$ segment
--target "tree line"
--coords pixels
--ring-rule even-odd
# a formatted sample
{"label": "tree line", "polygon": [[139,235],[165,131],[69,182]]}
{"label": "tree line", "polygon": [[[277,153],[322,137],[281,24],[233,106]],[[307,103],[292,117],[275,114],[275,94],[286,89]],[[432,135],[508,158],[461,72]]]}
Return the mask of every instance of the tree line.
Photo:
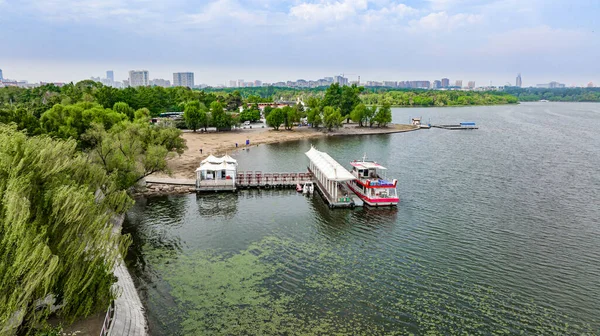
{"label": "tree line", "polygon": [[41,299],[63,307],[57,313],[69,322],[106,308],[115,295],[111,287],[116,280],[112,274],[113,266],[126,251],[131,241],[129,237],[113,232],[111,218],[123,214],[134,203],[127,192],[147,175],[157,172],[169,172],[167,160],[185,150],[185,143],[181,136],[181,131],[167,124],[152,125],[149,117],[154,113],[145,107],[134,108],[126,102],[118,101],[108,107],[101,103],[96,94],[102,90],[88,82],[59,88],[51,86],[27,90],[6,88],[0,90],[0,261],[0,334],[32,334],[45,326],[45,322],[50,313],[50,305],[40,305]]}
{"label": "tree line", "polygon": [[384,104],[380,109],[376,106],[368,108],[362,103],[360,95],[364,91],[364,87],[360,87],[355,85],[349,86],[341,86],[338,84],[333,84],[326,89],[322,98],[314,96],[308,97],[305,104],[306,110],[300,102],[293,107],[286,106],[280,109],[273,109],[268,106],[265,109],[264,113],[266,117],[267,124],[277,130],[283,125],[287,129],[292,129],[293,125],[302,118],[306,118],[308,124],[314,128],[318,128],[322,126],[329,131],[342,126],[344,121],[348,122],[352,120],[359,123],[359,127],[367,126],[372,127],[375,125],[379,127],[384,127],[392,121],[391,108],[389,104]]}
{"label": "tree line", "polygon": [[544,100],[562,102],[600,102],[600,88],[526,88],[511,87],[505,88],[505,92],[514,96],[520,101],[526,102]]}

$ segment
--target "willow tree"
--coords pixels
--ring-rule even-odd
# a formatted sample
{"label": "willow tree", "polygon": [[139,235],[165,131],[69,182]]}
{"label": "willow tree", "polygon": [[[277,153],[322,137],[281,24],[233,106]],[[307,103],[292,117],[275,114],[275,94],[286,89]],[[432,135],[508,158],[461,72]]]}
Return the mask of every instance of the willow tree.
{"label": "willow tree", "polygon": [[133,186],[139,181],[149,175],[157,172],[170,173],[167,163],[168,159],[178,154],[182,154],[186,147],[184,139],[180,136],[181,131],[173,127],[162,125],[151,125],[143,120],[136,122],[123,122],[114,126],[110,130],[105,130],[102,124],[93,124],[86,134],[81,137],[93,146],[89,153],[92,161],[100,166],[112,176],[115,176],[119,188],[127,189]]}
{"label": "willow tree", "polygon": [[110,287],[116,280],[112,273],[113,267],[130,242],[130,238],[114,231],[110,220],[113,215],[124,213],[133,202],[124,192],[119,190],[116,185],[100,166],[91,163],[86,155],[78,151],[76,140],[54,140],[47,136],[28,137],[13,126],[0,125],[0,334],[13,334],[15,330],[6,326],[19,326],[18,334],[27,334],[50,314],[50,306],[41,304],[43,300],[53,299],[55,305],[63,305],[59,312],[67,320],[88,315],[100,309],[105,309],[114,295]]}

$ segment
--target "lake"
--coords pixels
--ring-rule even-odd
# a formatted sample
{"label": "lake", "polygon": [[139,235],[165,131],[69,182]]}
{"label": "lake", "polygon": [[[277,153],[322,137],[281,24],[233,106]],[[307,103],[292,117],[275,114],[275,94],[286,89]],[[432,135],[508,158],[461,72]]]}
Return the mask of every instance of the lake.
{"label": "lake", "polygon": [[528,103],[512,106],[393,109],[394,122],[408,123],[411,117],[422,117],[424,122],[440,125],[474,120],[480,128],[469,132],[434,129],[395,134],[352,137],[332,137],[258,146],[234,154],[240,170],[281,171],[305,171],[308,160],[304,154],[313,145],[345,165],[365,155],[389,168],[387,176],[398,179],[399,206],[394,208],[329,209],[318,194],[308,198],[290,190],[246,190],[235,193],[171,196],[140,199],[129,212],[123,230],[134,238],[126,259],[147,311],[151,335],[201,335],[350,334],[354,335],[523,333],[528,334],[600,334],[600,171],[600,104],[574,103]]}

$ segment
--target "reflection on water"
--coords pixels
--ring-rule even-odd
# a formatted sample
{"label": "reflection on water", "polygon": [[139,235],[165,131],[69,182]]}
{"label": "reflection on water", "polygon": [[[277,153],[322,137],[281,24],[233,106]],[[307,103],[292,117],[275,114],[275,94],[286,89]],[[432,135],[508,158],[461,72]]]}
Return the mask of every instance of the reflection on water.
{"label": "reflection on water", "polygon": [[237,211],[238,194],[234,193],[216,193],[212,194],[197,194],[198,214],[202,216],[210,218],[217,216],[221,216],[227,218],[234,218]]}
{"label": "reflection on water", "polygon": [[[304,153],[312,143],[344,164],[365,154],[389,168],[388,175],[398,179],[401,202],[397,208],[363,208],[330,210],[319,196],[307,197],[292,190],[245,190],[234,193],[161,197],[140,200],[129,213],[123,230],[135,239],[127,258],[147,310],[151,335],[211,335],[343,334],[352,335],[427,334],[530,334],[534,335],[599,334],[600,288],[600,211],[596,200],[600,199],[600,181],[598,177],[600,138],[600,107],[592,104],[525,104],[521,106],[394,110],[394,119],[408,120],[409,115],[420,115],[437,123],[447,123],[475,119],[481,128],[473,133],[432,130],[400,134],[350,138],[332,137],[258,147],[234,154],[243,170],[300,171],[306,168]],[[578,123],[571,122],[573,114],[585,119]]]}

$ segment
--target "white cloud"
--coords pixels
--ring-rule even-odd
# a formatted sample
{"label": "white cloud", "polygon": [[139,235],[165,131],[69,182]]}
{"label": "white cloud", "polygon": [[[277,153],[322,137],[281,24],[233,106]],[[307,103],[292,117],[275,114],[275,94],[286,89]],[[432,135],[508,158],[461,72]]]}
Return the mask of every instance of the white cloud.
{"label": "white cloud", "polygon": [[217,0],[208,4],[201,12],[184,16],[184,22],[190,24],[202,24],[214,22],[219,23],[223,23],[223,19],[233,19],[238,23],[256,25],[266,24],[267,18],[267,12],[260,10],[251,10],[244,8],[241,4],[234,0]]}
{"label": "white cloud", "polygon": [[368,0],[342,0],[340,1],[322,1],[318,3],[304,3],[291,7],[289,12],[291,16],[302,20],[315,22],[332,21],[340,21],[354,16],[361,12],[366,10],[368,6]]}
{"label": "white cloud", "polygon": [[415,30],[426,30],[430,31],[437,30],[443,30],[450,31],[460,27],[478,23],[482,21],[482,15],[476,14],[458,13],[460,14],[450,15],[447,12],[444,11],[438,12],[431,13],[417,20],[410,21],[410,27]]}
{"label": "white cloud", "polygon": [[131,0],[127,1],[115,0],[28,0],[22,2],[20,9],[25,9],[40,14],[43,19],[57,21],[83,21],[90,20],[111,19],[115,20],[124,19],[129,22],[135,21],[135,22],[151,18],[155,18],[164,13],[165,5],[158,2],[143,0]]}
{"label": "white cloud", "polygon": [[575,30],[557,29],[543,25],[541,26],[523,28],[505,32],[489,35],[488,43],[477,51],[484,54],[505,55],[517,55],[521,57],[536,55],[545,55],[551,58],[560,55],[572,55],[573,51],[591,47],[599,44],[591,33]]}

